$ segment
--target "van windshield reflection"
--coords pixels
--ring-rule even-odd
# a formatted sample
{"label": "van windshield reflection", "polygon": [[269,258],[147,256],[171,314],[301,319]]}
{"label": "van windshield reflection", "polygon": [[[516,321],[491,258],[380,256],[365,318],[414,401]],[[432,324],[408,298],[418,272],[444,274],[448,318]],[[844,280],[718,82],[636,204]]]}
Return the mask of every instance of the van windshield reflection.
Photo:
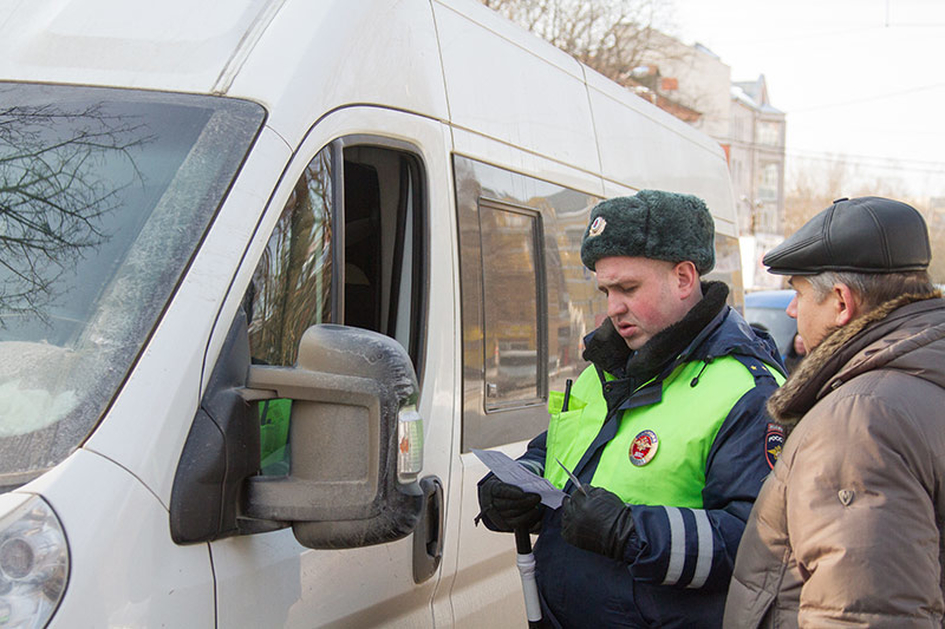
{"label": "van windshield reflection", "polygon": [[16,487],[64,458],[83,441],[109,404],[164,307],[261,125],[264,113],[258,105],[230,99],[58,86],[0,84],[0,488]]}

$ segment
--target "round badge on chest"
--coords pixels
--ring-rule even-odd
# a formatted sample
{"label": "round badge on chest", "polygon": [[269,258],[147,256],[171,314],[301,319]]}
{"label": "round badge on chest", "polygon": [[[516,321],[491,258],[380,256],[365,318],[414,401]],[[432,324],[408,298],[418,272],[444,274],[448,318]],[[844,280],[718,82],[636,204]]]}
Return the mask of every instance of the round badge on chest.
{"label": "round badge on chest", "polygon": [[636,435],[630,447],[629,458],[632,464],[636,466],[641,466],[645,465],[651,461],[658,450],[659,440],[655,432],[651,430],[644,430]]}

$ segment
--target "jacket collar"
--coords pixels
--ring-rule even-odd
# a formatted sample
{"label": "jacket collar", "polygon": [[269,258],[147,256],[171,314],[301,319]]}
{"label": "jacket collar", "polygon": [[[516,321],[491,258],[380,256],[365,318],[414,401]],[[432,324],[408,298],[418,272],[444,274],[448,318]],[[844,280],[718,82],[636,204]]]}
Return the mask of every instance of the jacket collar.
{"label": "jacket collar", "polygon": [[926,310],[940,307],[940,303],[927,301],[941,295],[937,293],[932,295],[905,294],[888,301],[829,334],[804,360],[783,386],[774,392],[767,403],[769,414],[790,432],[817,401],[839,386],[845,380],[877,366],[871,363],[864,368],[851,370],[853,358],[868,346],[882,338],[901,323]]}

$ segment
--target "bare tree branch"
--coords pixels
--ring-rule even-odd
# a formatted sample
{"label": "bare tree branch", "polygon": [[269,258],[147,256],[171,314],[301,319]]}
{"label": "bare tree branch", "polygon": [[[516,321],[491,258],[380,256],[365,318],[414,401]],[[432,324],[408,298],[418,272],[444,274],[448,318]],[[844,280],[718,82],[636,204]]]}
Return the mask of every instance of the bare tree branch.
{"label": "bare tree branch", "polygon": [[633,69],[644,62],[648,54],[656,51],[656,41],[650,36],[654,29],[671,27],[669,19],[664,13],[668,3],[664,0],[597,0],[590,2],[583,0],[479,0],[485,5],[548,41],[609,78],[622,82]]}
{"label": "bare tree branch", "polygon": [[60,297],[55,291],[56,280],[82,257],[85,249],[99,245],[109,237],[101,220],[119,207],[119,195],[123,187],[108,179],[102,172],[103,165],[118,159],[130,165],[138,178],[143,178],[133,159],[133,151],[150,140],[143,125],[132,124],[94,104],[71,112],[51,103],[38,106],[12,106],[0,110],[0,269],[7,269],[0,276],[0,326],[4,315],[29,312],[43,318],[45,307]]}

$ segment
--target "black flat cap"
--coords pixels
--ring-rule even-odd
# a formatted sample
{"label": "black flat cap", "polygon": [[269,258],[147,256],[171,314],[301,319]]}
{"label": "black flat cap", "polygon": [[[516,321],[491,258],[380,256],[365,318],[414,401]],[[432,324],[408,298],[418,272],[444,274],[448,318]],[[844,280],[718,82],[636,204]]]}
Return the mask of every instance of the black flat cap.
{"label": "black flat cap", "polygon": [[765,255],[763,261],[770,273],[782,275],[814,275],[826,271],[845,271],[865,273],[889,273],[927,270],[930,261],[931,251],[927,227],[920,213],[910,205],[894,200],[877,197],[861,197],[852,199],[840,199],[807,222],[795,233]]}

